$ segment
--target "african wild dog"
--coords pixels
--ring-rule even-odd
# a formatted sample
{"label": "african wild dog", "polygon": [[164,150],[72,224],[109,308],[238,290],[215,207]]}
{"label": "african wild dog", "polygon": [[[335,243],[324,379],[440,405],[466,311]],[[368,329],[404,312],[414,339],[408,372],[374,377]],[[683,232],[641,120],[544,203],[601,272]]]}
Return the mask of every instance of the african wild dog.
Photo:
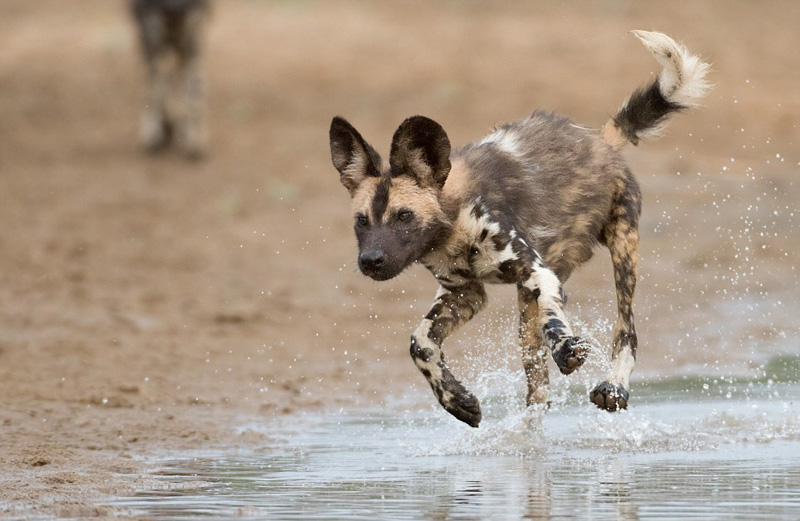
{"label": "african wild dog", "polygon": [[423,116],[408,117],[394,133],[388,165],[344,118],[334,118],[329,132],[332,160],[351,196],[359,251],[358,266],[365,275],[379,281],[393,278],[415,261],[423,263],[441,284],[432,307],[411,336],[411,356],[428,381],[442,406],[457,418],[476,428],[482,418],[478,400],[449,371],[440,348],[445,337],[480,311],[487,301],[483,283],[515,283],[518,290],[523,365],[528,381],[527,404],[545,404],[548,375],[545,345],[563,374],[570,374],[584,363],[590,345],[573,334],[564,316],[562,285],[576,268],[588,260],[599,242],[611,251],[619,312],[613,341],[611,373],[589,393],[592,403],[611,412],[628,407],[630,376],[638,347],[631,306],[637,277],[638,221],[641,208],[640,187],[619,153],[623,146],[657,134],[670,114],[695,106],[708,87],[704,77],[709,67],[686,49],[661,33],[634,31],[664,68],[651,84],[634,92],[600,132],[577,126],[564,116],[538,110],[524,120],[502,126],[483,139],[454,151],[442,126]]}
{"label": "african wild dog", "polygon": [[148,82],[146,99],[142,115],[141,130],[143,141],[148,153],[158,153],[169,147],[175,141],[189,158],[198,159],[205,153],[207,142],[207,132],[205,118],[205,82],[203,66],[203,48],[209,8],[209,0],[131,0],[131,6],[139,31],[141,46],[147,69]]}

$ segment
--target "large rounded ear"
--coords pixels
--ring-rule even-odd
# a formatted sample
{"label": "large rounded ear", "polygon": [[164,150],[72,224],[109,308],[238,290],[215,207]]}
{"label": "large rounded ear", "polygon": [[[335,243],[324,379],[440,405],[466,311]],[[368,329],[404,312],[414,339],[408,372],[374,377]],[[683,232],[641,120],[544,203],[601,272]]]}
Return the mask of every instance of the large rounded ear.
{"label": "large rounded ear", "polygon": [[338,116],[333,118],[330,129],[330,141],[331,155],[333,164],[340,174],[340,181],[352,194],[366,176],[376,176],[380,175],[381,158],[375,150],[366,142],[355,128],[344,118]]}
{"label": "large rounded ear", "polygon": [[436,122],[424,116],[414,116],[405,120],[394,134],[390,156],[390,164],[393,176],[402,175],[408,175],[413,177],[419,185],[424,187],[431,186],[441,189],[451,168],[450,157],[451,146],[447,135],[442,127]]}

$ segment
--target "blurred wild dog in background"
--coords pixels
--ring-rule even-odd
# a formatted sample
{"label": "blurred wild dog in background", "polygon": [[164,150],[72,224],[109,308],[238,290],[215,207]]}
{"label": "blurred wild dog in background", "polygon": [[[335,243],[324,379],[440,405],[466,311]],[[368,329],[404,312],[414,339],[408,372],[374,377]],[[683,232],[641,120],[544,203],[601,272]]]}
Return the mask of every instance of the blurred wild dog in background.
{"label": "blurred wild dog in background", "polygon": [[141,120],[141,136],[147,151],[153,155],[176,144],[190,159],[199,159],[205,154],[208,140],[206,122],[206,83],[204,65],[204,43],[210,8],[208,0],[131,0],[131,7],[139,32],[141,47],[147,71],[147,90]]}
{"label": "blurred wild dog in background", "polygon": [[410,353],[416,365],[424,375],[442,406],[460,420],[476,428],[482,419],[478,399],[451,374],[440,347],[446,337],[486,306],[485,283],[512,283],[517,285],[523,362],[528,384],[527,404],[546,403],[548,350],[562,373],[569,374],[582,365],[591,346],[572,334],[563,310],[565,299],[562,286],[576,268],[591,258],[595,245],[604,244],[611,252],[618,305],[610,374],[590,392],[590,400],[603,410],[616,411],[628,407],[629,377],[634,366],[638,342],[632,312],[638,260],[638,225],[641,208],[641,189],[619,151],[624,145],[657,135],[670,115],[696,105],[708,88],[705,77],[709,66],[664,34],[636,30],[635,34],[663,67],[656,80],[634,92],[600,132],[579,126],[566,117],[540,110],[523,120],[501,126],[484,138],[454,151],[442,126],[423,116],[410,117],[395,131],[387,164],[350,123],[340,117],[333,118],[330,130],[331,159],[351,197],[361,272],[377,281],[392,279],[415,261],[427,266],[440,284],[433,306],[412,334]]}

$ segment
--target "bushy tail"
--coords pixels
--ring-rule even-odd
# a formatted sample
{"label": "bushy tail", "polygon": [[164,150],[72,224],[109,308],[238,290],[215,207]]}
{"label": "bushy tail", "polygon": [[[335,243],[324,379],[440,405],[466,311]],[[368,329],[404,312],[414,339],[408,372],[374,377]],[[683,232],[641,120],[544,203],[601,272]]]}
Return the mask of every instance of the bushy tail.
{"label": "bushy tail", "polygon": [[709,69],[709,65],[701,61],[699,57],[691,54],[687,48],[676,42],[666,35],[658,32],[632,31],[663,67],[656,80],[645,87],[636,90],[623,104],[616,115],[607,122],[602,131],[603,138],[615,148],[620,148],[627,143],[637,144],[641,139],[657,137],[666,125],[667,118],[673,113],[697,106],[710,87],[705,77]]}

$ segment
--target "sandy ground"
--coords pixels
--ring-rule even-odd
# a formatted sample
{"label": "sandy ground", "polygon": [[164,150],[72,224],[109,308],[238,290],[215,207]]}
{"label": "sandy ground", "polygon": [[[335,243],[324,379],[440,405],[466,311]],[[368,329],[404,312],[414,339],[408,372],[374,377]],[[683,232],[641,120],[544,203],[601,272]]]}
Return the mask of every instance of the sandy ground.
{"label": "sandy ground", "polygon": [[[641,340],[639,374],[703,370],[751,370],[769,354],[797,350],[797,217],[800,129],[800,2],[789,1],[513,3],[447,2],[218,1],[211,26],[209,51],[211,151],[207,161],[192,164],[175,155],[144,157],[137,140],[142,68],[124,3],[101,0],[4,0],[0,5],[0,447],[0,516],[62,516],[125,515],[97,503],[147,485],[147,473],[161,457],[202,450],[269,447],[269,425],[288,412],[384,405],[388,396],[407,394],[425,404],[433,398],[407,356],[407,335],[436,291],[433,280],[418,266],[392,282],[377,284],[357,274],[347,195],[330,163],[326,130],[333,115],[344,114],[385,154],[395,126],[408,115],[422,113],[441,121],[456,145],[481,136],[495,124],[521,117],[536,108],[552,108],[596,128],[658,66],[627,31],[637,28],[661,30],[677,37],[713,63],[715,88],[702,110],[675,118],[666,137],[627,152],[646,194],[642,233],[642,271],[637,310]],[[607,344],[614,307],[608,254],[602,252],[567,284],[571,314]],[[468,369],[477,347],[513,328],[513,296],[501,288],[492,290],[493,308],[453,338],[448,353],[456,366]],[[262,425],[256,433],[236,427],[248,424]],[[488,352],[480,364],[502,354]]]}

